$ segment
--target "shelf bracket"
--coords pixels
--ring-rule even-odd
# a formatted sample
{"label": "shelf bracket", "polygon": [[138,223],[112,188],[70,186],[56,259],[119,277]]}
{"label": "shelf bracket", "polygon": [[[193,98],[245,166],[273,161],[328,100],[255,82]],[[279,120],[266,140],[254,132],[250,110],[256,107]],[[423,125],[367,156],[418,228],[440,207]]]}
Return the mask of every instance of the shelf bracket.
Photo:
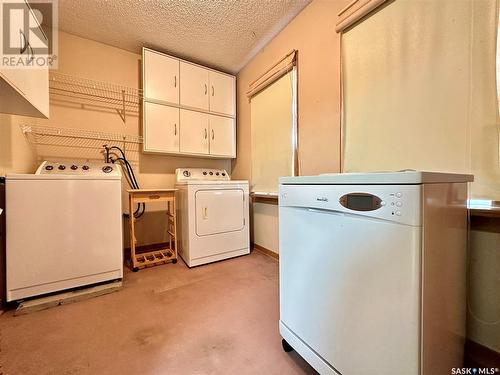
{"label": "shelf bracket", "polygon": [[125,90],[123,90],[121,91],[122,97],[122,109],[116,109],[117,112],[125,125],[126,123],[126,113],[125,96]]}

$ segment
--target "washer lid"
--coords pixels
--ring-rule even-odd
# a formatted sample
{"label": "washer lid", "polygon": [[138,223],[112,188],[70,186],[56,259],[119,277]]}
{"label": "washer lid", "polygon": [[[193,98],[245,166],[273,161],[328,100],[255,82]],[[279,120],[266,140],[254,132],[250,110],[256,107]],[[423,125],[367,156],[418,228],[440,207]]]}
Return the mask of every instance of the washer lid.
{"label": "washer lid", "polygon": [[41,181],[50,180],[58,180],[62,181],[69,180],[106,180],[121,180],[121,175],[112,175],[114,174],[96,176],[98,175],[81,175],[59,174],[6,174],[6,181],[23,180]]}
{"label": "washer lid", "polygon": [[438,183],[451,183],[470,182],[474,181],[474,176],[467,174],[446,173],[408,170],[407,171],[391,172],[348,173],[339,173],[323,174],[315,176],[307,176],[285,177],[280,178],[280,184],[359,184],[415,184]]}

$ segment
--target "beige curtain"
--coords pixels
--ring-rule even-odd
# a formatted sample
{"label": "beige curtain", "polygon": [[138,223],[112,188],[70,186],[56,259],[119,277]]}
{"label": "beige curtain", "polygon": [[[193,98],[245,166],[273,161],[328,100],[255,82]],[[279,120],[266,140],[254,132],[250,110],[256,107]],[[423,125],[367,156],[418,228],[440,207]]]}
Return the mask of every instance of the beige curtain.
{"label": "beige curtain", "polygon": [[293,50],[285,56],[250,84],[247,93],[247,97],[251,98],[258,93],[279,79],[287,73],[292,71],[296,65],[297,61],[297,50]]}
{"label": "beige curtain", "polygon": [[282,176],[289,176],[293,174],[294,147],[294,102],[293,98],[294,74],[295,70],[292,70],[256,94],[251,99],[251,153],[252,157],[251,172],[251,191],[261,193],[278,192],[278,179]]}
{"label": "beige curtain", "polygon": [[474,173],[476,180],[471,187],[471,196],[477,198],[500,199],[500,172],[498,138],[498,110],[496,98],[495,53],[497,16],[496,0],[397,0],[343,34],[342,45],[344,112],[344,132],[343,163],[344,171],[368,171],[414,169]]}
{"label": "beige curtain", "polygon": [[337,15],[336,31],[339,32],[343,31],[361,19],[368,14],[373,11],[388,0],[352,0],[347,6],[340,10],[340,11]]}

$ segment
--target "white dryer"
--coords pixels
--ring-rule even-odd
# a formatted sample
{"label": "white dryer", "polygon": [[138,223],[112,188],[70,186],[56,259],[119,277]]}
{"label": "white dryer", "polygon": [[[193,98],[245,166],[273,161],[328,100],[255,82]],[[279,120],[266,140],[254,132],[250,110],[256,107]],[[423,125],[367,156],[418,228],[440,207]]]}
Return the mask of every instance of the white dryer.
{"label": "white dryer", "polygon": [[177,206],[177,219],[179,239],[178,244],[180,255],[187,265],[192,267],[250,253],[249,224],[248,181],[242,181],[232,180],[225,170],[221,170],[194,168],[181,168],[176,170]]}

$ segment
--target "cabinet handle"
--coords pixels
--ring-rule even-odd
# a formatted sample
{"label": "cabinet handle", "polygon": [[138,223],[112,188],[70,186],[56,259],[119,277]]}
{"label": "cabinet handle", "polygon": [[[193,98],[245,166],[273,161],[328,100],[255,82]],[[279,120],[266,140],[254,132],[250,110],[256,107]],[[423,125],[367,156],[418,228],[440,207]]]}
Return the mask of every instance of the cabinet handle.
{"label": "cabinet handle", "polygon": [[174,127],[174,135],[177,135],[177,126],[175,122]]}
{"label": "cabinet handle", "polygon": [[177,78],[175,74],[174,77],[174,87],[177,87]]}
{"label": "cabinet handle", "polygon": [[211,130],[212,136],[212,140],[214,140],[214,130],[213,129]]}
{"label": "cabinet handle", "polygon": [[205,139],[207,139],[207,130],[205,127]]}
{"label": "cabinet handle", "polygon": [[207,93],[207,84],[204,85],[205,89],[205,96]]}
{"label": "cabinet handle", "polygon": [[212,96],[214,96],[214,87],[212,84]]}

